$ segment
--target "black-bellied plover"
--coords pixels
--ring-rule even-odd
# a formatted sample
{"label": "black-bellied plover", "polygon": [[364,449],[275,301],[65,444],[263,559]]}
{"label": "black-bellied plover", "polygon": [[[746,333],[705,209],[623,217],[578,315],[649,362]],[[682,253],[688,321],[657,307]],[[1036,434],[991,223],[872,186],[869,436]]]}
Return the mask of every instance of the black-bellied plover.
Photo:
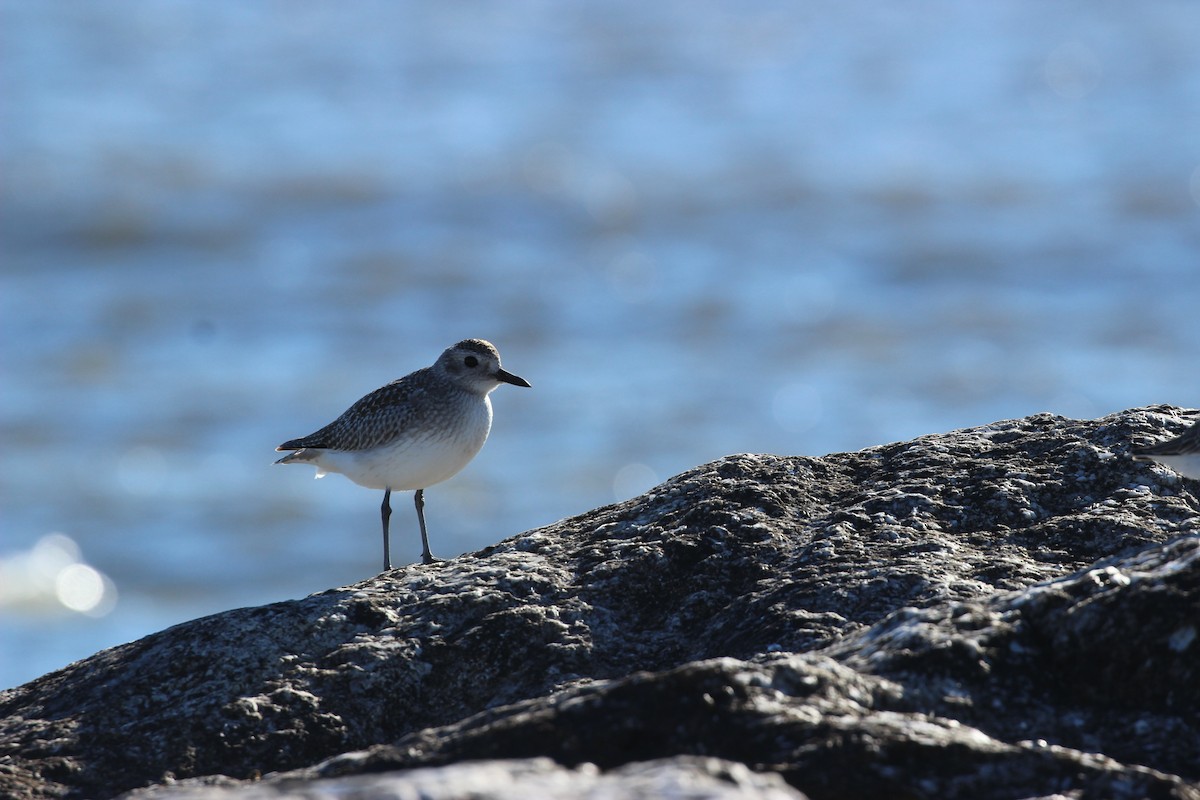
{"label": "black-bellied plover", "polygon": [[489,393],[503,383],[530,388],[530,382],[502,369],[498,350],[486,340],[466,339],[445,350],[432,366],[417,370],[364,396],[333,422],[310,435],[281,444],[276,451],[294,451],[275,462],[315,465],[318,479],[328,472],[339,472],[361,486],[385,490],[381,508],[385,570],[391,569],[389,540],[390,492],[413,490],[423,546],[422,559],[425,564],[433,563],[424,518],[423,489],[454,476],[478,453],[488,436],[493,418]]}
{"label": "black-bellied plover", "polygon": [[1131,451],[1134,459],[1158,462],[1173,469],[1182,475],[1195,479],[1200,479],[1200,420],[1198,420],[1178,437],[1151,446],[1136,448]]}

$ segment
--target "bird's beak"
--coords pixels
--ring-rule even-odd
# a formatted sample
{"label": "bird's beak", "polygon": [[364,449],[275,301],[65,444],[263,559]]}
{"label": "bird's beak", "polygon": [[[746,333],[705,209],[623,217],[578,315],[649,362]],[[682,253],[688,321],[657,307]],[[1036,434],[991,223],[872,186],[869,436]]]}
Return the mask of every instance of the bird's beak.
{"label": "bird's beak", "polygon": [[532,386],[528,381],[503,369],[498,369],[494,376],[497,380],[517,386],[526,387],[528,388]]}

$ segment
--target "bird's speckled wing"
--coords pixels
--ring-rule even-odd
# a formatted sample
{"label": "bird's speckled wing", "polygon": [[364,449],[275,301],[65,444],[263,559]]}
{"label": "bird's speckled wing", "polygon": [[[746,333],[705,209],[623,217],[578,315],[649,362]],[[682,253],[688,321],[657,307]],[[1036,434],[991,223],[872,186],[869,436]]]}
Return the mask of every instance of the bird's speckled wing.
{"label": "bird's speckled wing", "polygon": [[428,411],[437,409],[439,404],[422,402],[422,397],[434,390],[436,381],[427,367],[390,383],[362,397],[333,422],[308,436],[287,441],[276,450],[325,449],[350,451],[365,450],[388,443],[398,437],[407,429],[428,424]]}

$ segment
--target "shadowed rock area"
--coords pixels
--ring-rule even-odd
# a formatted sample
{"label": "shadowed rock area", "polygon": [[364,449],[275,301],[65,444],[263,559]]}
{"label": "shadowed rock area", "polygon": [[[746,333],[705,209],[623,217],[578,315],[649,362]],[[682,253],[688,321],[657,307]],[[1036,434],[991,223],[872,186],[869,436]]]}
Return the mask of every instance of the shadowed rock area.
{"label": "shadowed rock area", "polygon": [[135,798],[508,797],[1034,798],[1039,796],[1200,799],[1200,484],[1127,457],[1128,448],[1177,435],[1192,421],[1191,413],[1160,405],[1087,421],[1041,415],[820,458],[739,454],[693,469],[626,503],[605,507],[447,562],[408,567],[312,597],[205,617],[106,651],[0,695],[0,797]]}

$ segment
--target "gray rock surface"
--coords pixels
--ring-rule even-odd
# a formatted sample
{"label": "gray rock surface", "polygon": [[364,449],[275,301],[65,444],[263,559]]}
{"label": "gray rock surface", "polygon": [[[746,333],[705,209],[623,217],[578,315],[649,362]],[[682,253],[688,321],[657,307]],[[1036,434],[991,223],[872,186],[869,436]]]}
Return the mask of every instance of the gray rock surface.
{"label": "gray rock surface", "polygon": [[615,796],[871,798],[1200,797],[1200,484],[1128,458],[1129,447],[1177,434],[1191,422],[1190,412],[1154,406],[1085,422],[1042,415],[821,458],[738,455],[696,468],[627,503],[601,508],[448,562],[406,568],[307,598],[203,618],[101,653],[0,695],[0,796],[108,798],[143,787],[141,797],[598,797]]}
{"label": "gray rock surface", "polygon": [[352,775],[345,778],[315,781],[291,778],[239,785],[225,780],[225,786],[197,785],[147,788],[127,795],[130,800],[300,800],[340,800],[384,797],[388,800],[427,800],[433,798],[508,800],[539,800],[550,797],[565,800],[695,800],[806,800],[803,794],[789,787],[778,774],[754,772],[742,764],[711,758],[681,756],[670,759],[632,763],[604,772],[589,763],[568,769],[547,758],[467,762],[447,767]]}

